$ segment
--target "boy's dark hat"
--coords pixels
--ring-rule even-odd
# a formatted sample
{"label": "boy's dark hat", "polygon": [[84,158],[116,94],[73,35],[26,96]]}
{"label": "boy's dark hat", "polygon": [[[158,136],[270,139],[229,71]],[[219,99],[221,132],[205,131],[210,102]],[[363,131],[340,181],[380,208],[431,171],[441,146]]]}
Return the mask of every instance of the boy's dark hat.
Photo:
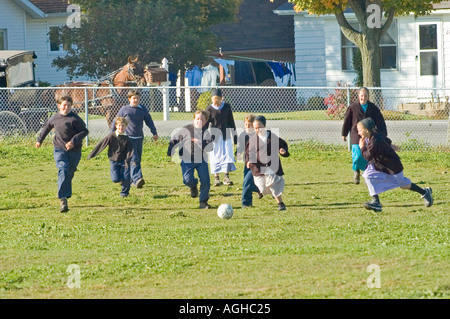
{"label": "boy's dark hat", "polygon": [[372,131],[375,127],[376,125],[373,119],[369,117],[360,121],[360,122],[368,131]]}
{"label": "boy's dark hat", "polygon": [[265,128],[266,124],[266,118],[263,116],[261,115],[259,115],[255,117],[254,122],[259,122],[263,124]]}
{"label": "boy's dark hat", "polygon": [[222,97],[222,93],[221,89],[212,89],[211,92],[211,96],[217,96]]}

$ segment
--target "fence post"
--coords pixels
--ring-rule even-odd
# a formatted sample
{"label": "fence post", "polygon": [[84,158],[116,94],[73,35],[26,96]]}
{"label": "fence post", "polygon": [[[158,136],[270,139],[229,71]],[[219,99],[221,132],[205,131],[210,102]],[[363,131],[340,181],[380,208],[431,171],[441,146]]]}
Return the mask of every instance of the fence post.
{"label": "fence post", "polygon": [[448,120],[447,135],[447,146],[450,146],[450,110],[449,112]]}
{"label": "fence post", "polygon": [[[88,103],[88,92],[86,86],[84,90],[85,92],[85,121],[87,129],[89,130],[89,124]],[[89,146],[89,135],[87,135],[86,138],[86,146]]]}
{"label": "fence post", "polygon": [[169,121],[169,88],[168,90],[169,82],[169,68],[168,61],[165,57],[162,61],[162,66],[167,72],[166,77],[166,81],[163,85],[162,93],[163,97],[163,120],[165,121]]}
{"label": "fence post", "polygon": [[[347,108],[349,107],[351,103],[350,98],[351,98],[350,95],[350,89],[351,88],[347,87]],[[350,135],[351,137],[350,131],[347,136],[348,148],[348,150],[351,150],[351,146]]]}
{"label": "fence post", "polygon": [[165,84],[164,84],[162,89],[163,101],[163,120],[165,121],[169,121],[170,118],[169,113],[169,90],[167,85]]}

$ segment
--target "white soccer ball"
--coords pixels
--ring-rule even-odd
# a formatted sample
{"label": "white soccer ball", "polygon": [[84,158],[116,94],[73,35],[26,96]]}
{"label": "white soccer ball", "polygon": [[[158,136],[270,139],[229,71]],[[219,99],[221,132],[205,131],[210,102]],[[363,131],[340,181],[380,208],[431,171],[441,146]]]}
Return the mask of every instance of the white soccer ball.
{"label": "white soccer ball", "polygon": [[233,215],[233,209],[231,205],[227,204],[222,204],[218,207],[217,212],[218,216],[223,219],[230,219]]}

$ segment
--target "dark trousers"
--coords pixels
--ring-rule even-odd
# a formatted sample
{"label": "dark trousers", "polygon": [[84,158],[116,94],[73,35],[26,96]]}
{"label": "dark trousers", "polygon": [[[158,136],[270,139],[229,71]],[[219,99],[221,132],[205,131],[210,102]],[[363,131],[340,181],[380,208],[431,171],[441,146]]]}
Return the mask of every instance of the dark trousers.
{"label": "dark trousers", "polygon": [[131,143],[132,141],[133,149],[133,154],[131,160],[130,166],[130,170],[131,182],[135,184],[136,184],[139,179],[143,178],[143,176],[141,166],[141,161],[143,145],[143,138],[139,138],[135,139],[134,138],[130,138]]}
{"label": "dark trousers", "polygon": [[[200,202],[209,200],[210,182],[210,177],[208,169],[208,164],[205,160],[200,163],[187,163],[183,161],[180,163],[182,171],[183,179],[183,183],[190,188],[197,187],[198,181],[199,178],[200,182],[200,189],[199,200]],[[194,178],[194,171],[197,170],[198,178]]]}
{"label": "dark trousers", "polygon": [[257,187],[254,183],[253,176],[251,170],[249,169],[245,166],[244,169],[243,192],[242,190],[242,205],[247,206],[253,205],[252,204],[252,192],[258,192],[258,188]]}
{"label": "dark trousers", "polygon": [[72,195],[72,181],[73,177],[81,158],[81,150],[74,150],[68,151],[61,149],[54,149],[54,157],[56,165],[58,169],[58,178],[57,182],[58,188],[58,198],[70,198]]}
{"label": "dark trousers", "polygon": [[125,162],[125,161],[120,162],[114,161],[110,161],[111,166],[110,167],[111,180],[115,183],[117,183],[121,182],[122,184],[121,195],[123,196],[127,196],[129,195],[130,185],[130,169],[129,162],[127,166]]}

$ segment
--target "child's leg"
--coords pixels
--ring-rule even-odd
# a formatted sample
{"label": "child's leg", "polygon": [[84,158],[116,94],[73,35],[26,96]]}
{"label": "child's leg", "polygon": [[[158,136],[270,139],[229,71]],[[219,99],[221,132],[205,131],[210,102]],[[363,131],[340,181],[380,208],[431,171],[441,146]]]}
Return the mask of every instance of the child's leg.
{"label": "child's leg", "polygon": [[81,151],[73,151],[69,152],[64,150],[58,149],[54,149],[54,157],[58,171],[58,198],[70,198],[72,194],[72,181],[73,177],[78,165],[81,158]]}
{"label": "child's leg", "polygon": [[433,205],[432,189],[430,187],[422,188],[417,185],[417,184],[412,183],[409,185],[407,185],[400,188],[405,189],[413,191],[419,193],[421,196],[422,194],[422,199],[424,199],[426,207],[429,207]]}
{"label": "child's leg", "polygon": [[130,174],[132,183],[136,184],[139,180],[143,178],[141,166],[141,161],[143,145],[143,138],[138,138],[140,139],[130,139],[133,145],[133,154],[131,160]]}
{"label": "child's leg", "polygon": [[251,206],[252,204],[252,192],[256,187],[253,180],[253,176],[251,170],[244,168],[244,174],[245,172],[243,183],[242,199],[241,200],[242,206]]}
{"label": "child's leg", "polygon": [[201,163],[197,164],[196,169],[197,169],[197,173],[200,180],[200,192],[199,201],[202,202],[206,202],[209,198],[209,193],[211,184],[210,183],[210,177],[208,169],[208,163],[204,161]]}
{"label": "child's leg", "polygon": [[194,173],[195,165],[194,163],[186,163],[182,161],[180,164],[182,170],[183,182],[184,184],[190,188],[192,188],[197,187],[198,179],[194,177]]}
{"label": "child's leg", "polygon": [[111,161],[110,162],[110,174],[112,182],[116,183],[120,183],[122,181],[123,177],[122,167],[121,162]]}
{"label": "child's leg", "polygon": [[222,182],[220,180],[219,173],[216,173],[215,176],[214,186],[218,186],[222,185]]}

